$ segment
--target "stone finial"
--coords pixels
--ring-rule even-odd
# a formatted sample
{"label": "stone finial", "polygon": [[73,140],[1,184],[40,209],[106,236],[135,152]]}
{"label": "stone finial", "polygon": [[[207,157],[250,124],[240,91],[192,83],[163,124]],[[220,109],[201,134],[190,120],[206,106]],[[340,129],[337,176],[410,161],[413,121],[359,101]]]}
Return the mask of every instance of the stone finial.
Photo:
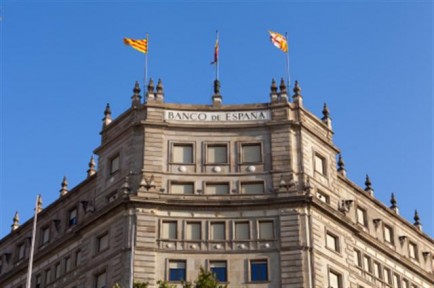
{"label": "stone finial", "polygon": [[295,84],[293,90],[294,93],[293,98],[293,102],[297,104],[300,108],[302,105],[302,100],[301,89],[299,85],[299,83],[296,79]]}
{"label": "stone finial", "polygon": [[271,102],[274,103],[278,101],[277,86],[277,85],[274,78],[273,77],[272,82],[270,88],[270,94]]}
{"label": "stone finial", "polygon": [[394,193],[391,193],[391,197],[390,202],[391,204],[390,209],[391,209],[397,214],[399,214],[399,209],[397,205],[397,201],[395,197]]}
{"label": "stone finial", "polygon": [[364,191],[365,191],[371,195],[372,196],[373,196],[374,190],[372,186],[372,184],[368,175],[366,175],[365,182],[365,187]]}
{"label": "stone finial", "polygon": [[93,155],[92,155],[88,164],[89,168],[87,171],[87,177],[90,177],[96,173],[96,168],[95,170],[96,165]]}
{"label": "stone finial", "polygon": [[221,106],[222,102],[222,97],[220,93],[220,89],[221,85],[219,80],[215,78],[213,88],[214,93],[212,97],[212,102],[214,107],[218,107]]}
{"label": "stone finial", "polygon": [[111,111],[110,104],[108,103],[107,102],[106,107],[104,111],[103,126],[104,127],[105,127],[111,123],[112,122]]}
{"label": "stone finial", "polygon": [[132,97],[131,96],[132,102],[132,107],[138,107],[141,103],[141,98],[140,93],[141,91],[140,86],[138,81],[136,81],[133,89],[133,93],[134,93]]}
{"label": "stone finial", "polygon": [[332,129],[331,120],[329,111],[328,107],[326,103],[324,103],[322,112],[323,116],[321,119],[324,124],[330,129]]}
{"label": "stone finial", "polygon": [[346,177],[346,174],[345,163],[343,159],[341,154],[339,154],[338,159],[338,167],[337,171],[343,176]]}
{"label": "stone finial", "polygon": [[36,212],[39,213],[43,210],[42,205],[43,205],[42,196],[43,195],[38,195],[37,200]]}
{"label": "stone finial", "polygon": [[154,101],[155,99],[155,92],[154,83],[152,78],[150,78],[147,88],[146,99],[147,102]]}
{"label": "stone finial", "polygon": [[415,218],[413,218],[415,222],[412,224],[415,226],[421,231],[422,231],[422,225],[420,221],[420,216],[419,218],[418,212],[419,211],[415,210],[414,217]]}
{"label": "stone finial", "polygon": [[279,84],[280,94],[280,100],[283,102],[288,102],[287,88],[285,82],[283,78],[281,78],[280,85]]}
{"label": "stone finial", "polygon": [[66,176],[64,176],[62,181],[61,184],[61,189],[59,190],[60,194],[60,196],[64,196],[65,195],[69,192],[68,187],[68,182]]}
{"label": "stone finial", "polygon": [[160,102],[164,102],[164,87],[161,79],[159,79],[157,84],[156,91],[156,101]]}
{"label": "stone finial", "polygon": [[129,178],[127,175],[124,180],[124,182],[121,187],[122,193],[125,195],[129,194],[130,192]]}
{"label": "stone finial", "polygon": [[13,231],[19,228],[20,224],[19,225],[20,218],[19,220],[19,215],[18,211],[17,211],[14,216],[13,219],[13,224],[11,226],[11,231]]}

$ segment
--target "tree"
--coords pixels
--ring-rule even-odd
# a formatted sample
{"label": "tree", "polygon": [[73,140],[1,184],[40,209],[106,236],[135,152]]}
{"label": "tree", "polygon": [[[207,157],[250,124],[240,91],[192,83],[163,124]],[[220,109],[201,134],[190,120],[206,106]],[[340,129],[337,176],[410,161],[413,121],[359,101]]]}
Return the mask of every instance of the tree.
{"label": "tree", "polygon": [[220,285],[220,283],[213,272],[205,270],[203,267],[200,267],[200,272],[197,279],[193,283],[189,282],[183,282],[182,285],[183,288],[226,288],[229,286],[227,285]]}

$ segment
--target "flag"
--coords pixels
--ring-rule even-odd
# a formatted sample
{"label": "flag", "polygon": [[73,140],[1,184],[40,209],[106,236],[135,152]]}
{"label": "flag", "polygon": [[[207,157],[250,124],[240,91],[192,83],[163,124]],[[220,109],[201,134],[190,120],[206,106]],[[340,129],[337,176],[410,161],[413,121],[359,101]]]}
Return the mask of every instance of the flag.
{"label": "flag", "polygon": [[124,38],[124,43],[141,52],[146,54],[148,51],[148,40],[146,39],[141,39],[137,40],[129,38]]}
{"label": "flag", "polygon": [[219,48],[219,41],[217,37],[215,44],[214,51],[214,61],[210,63],[213,64],[217,64],[218,60]]}
{"label": "flag", "polygon": [[286,37],[280,34],[275,32],[269,31],[270,35],[270,39],[274,46],[275,46],[281,50],[286,53],[288,50],[288,45]]}

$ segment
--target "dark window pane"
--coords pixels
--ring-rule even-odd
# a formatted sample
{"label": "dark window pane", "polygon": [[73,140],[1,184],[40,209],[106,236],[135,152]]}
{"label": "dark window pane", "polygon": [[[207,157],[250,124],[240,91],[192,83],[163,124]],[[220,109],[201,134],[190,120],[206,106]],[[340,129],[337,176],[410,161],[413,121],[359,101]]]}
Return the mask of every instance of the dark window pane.
{"label": "dark window pane", "polygon": [[221,282],[227,282],[227,274],[226,267],[215,267],[211,268],[211,273],[212,271],[215,275],[217,280]]}
{"label": "dark window pane", "polygon": [[185,269],[183,268],[170,268],[169,275],[169,281],[180,281],[185,280]]}
{"label": "dark window pane", "polygon": [[267,281],[268,279],[267,261],[252,261],[251,264],[251,281]]}

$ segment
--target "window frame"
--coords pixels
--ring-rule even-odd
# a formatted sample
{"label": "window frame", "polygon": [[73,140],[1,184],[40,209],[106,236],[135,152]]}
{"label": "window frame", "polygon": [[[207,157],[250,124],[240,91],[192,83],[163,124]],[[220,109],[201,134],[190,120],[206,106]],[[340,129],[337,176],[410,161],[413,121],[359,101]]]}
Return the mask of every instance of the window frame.
{"label": "window frame", "polygon": [[[269,241],[276,239],[275,230],[275,221],[272,219],[259,219],[257,222],[257,238],[258,240]],[[271,224],[272,233],[270,237],[271,238],[266,237],[262,237],[263,232],[262,234],[261,224],[262,224],[266,223]]]}
{"label": "window frame", "polygon": [[[343,286],[343,280],[342,273],[340,273],[333,269],[329,268],[328,271],[328,287],[331,288],[342,288]],[[331,274],[335,275],[337,278],[338,283],[338,287],[331,286],[331,280],[330,276]]]}
{"label": "window frame", "polygon": [[[383,225],[383,237],[385,242],[390,244],[393,245],[394,245],[394,233],[393,229],[390,225],[384,224]],[[387,239],[386,235],[390,236],[389,237],[389,239]]]}
{"label": "window frame", "polygon": [[[74,206],[70,208],[67,213],[67,218],[68,228],[72,227],[78,224],[78,210],[77,206]],[[71,217],[74,211],[75,211],[75,217]]]}
{"label": "window frame", "polygon": [[[162,220],[161,223],[160,239],[167,240],[177,240],[178,238],[178,221],[176,220]],[[171,224],[174,224],[175,232],[174,230],[175,236],[175,238],[171,238],[169,234],[173,234],[169,231],[171,231]],[[165,224],[169,225],[168,226],[168,234],[166,239],[165,234]]]}
{"label": "window frame", "polygon": [[46,286],[48,284],[53,280],[51,279],[52,277],[51,267],[50,267],[44,270],[44,282]]}
{"label": "window frame", "polygon": [[391,269],[387,267],[383,267],[383,280],[386,284],[391,285],[392,285],[392,274]]}
{"label": "window frame", "polygon": [[[313,169],[316,174],[319,174],[323,176],[327,176],[327,161],[326,157],[322,155],[322,154],[315,151],[313,159],[314,159],[314,167]],[[318,169],[317,159],[321,160],[321,170]]]}
{"label": "window frame", "polygon": [[[245,195],[260,195],[265,194],[265,181],[261,180],[257,181],[241,181],[240,184],[240,193],[238,194]],[[258,193],[248,193],[242,191],[246,189],[243,189],[243,185],[244,187],[247,185],[261,185],[262,187],[262,192]]]}
{"label": "window frame", "polygon": [[[205,182],[204,187],[205,185],[205,194],[210,195],[218,195],[216,196],[225,195],[229,195],[230,193],[230,182]],[[223,185],[227,186],[227,193],[221,194],[213,193],[209,193],[208,188],[208,186],[214,186],[212,185],[217,186],[223,186]]]}
{"label": "window frame", "polygon": [[54,266],[54,279],[56,279],[56,280],[60,278],[62,274],[61,265],[61,263],[60,262],[56,262],[56,264]]}
{"label": "window frame", "polygon": [[[213,273],[214,273],[216,279],[221,283],[227,283],[228,281],[228,261],[226,260],[209,260],[208,263],[209,271]],[[218,274],[213,271],[213,269],[212,265],[216,263],[224,263],[224,280],[218,278]],[[219,266],[218,268],[220,268]]]}
{"label": "window frame", "polygon": [[[191,241],[202,241],[203,237],[202,226],[202,222],[200,221],[186,221],[185,224],[185,230],[184,240]],[[193,230],[192,228],[188,229],[189,225],[197,225],[199,226],[199,237],[198,239],[194,239],[193,234],[194,236]],[[191,231],[191,235],[188,235],[188,231]],[[188,237],[191,236],[191,238]],[[196,227],[198,226],[195,226]]]}
{"label": "window frame", "polygon": [[368,255],[364,254],[363,257],[363,265],[364,271],[368,272],[368,273],[372,274],[372,258]]}
{"label": "window frame", "polygon": [[[357,206],[355,210],[356,210],[356,222],[357,224],[362,226],[366,228],[368,227],[367,210],[364,208],[360,206]],[[363,222],[360,221],[359,212],[360,211],[362,212],[362,216]]]}
{"label": "window frame", "polygon": [[[251,230],[252,230],[250,226],[251,226],[250,221],[246,220],[240,220],[238,221],[234,221],[233,235],[234,241],[249,241],[252,239]],[[243,224],[247,224],[248,232],[247,230],[248,238],[246,239],[240,239],[238,238],[237,229],[237,225],[241,225]]]}
{"label": "window frame", "polygon": [[317,189],[316,198],[323,203],[330,204],[330,196],[322,191],[322,190]]}
{"label": "window frame", "polygon": [[64,257],[64,261],[63,259],[64,265],[63,265],[64,267],[64,271],[65,273],[69,273],[72,269],[72,263],[71,256],[67,255],[69,256]]}
{"label": "window frame", "polygon": [[[195,195],[195,182],[193,181],[170,181],[169,184],[169,194],[174,195]],[[192,187],[191,191],[193,192],[191,193],[173,193],[173,189],[172,187],[176,185],[191,185]]]}
{"label": "window frame", "polygon": [[[209,226],[209,240],[212,241],[226,241],[227,237],[226,226],[226,222],[224,221],[210,221]],[[223,238],[221,239],[215,239],[214,232],[214,225],[223,225]]]}
{"label": "window frame", "polygon": [[356,266],[363,269],[363,267],[362,254],[360,250],[356,249],[354,249],[355,257],[355,261],[356,259],[355,264]]}
{"label": "window frame", "polygon": [[[170,147],[169,164],[182,165],[194,165],[196,161],[195,151],[196,151],[194,142],[170,142]],[[177,162],[174,160],[175,152],[175,148],[176,146],[183,147],[191,147],[191,162]]]}
{"label": "window frame", "polygon": [[374,276],[378,279],[383,279],[383,273],[382,266],[379,262],[374,260],[373,263],[373,272],[372,272]]}
{"label": "window frame", "polygon": [[111,176],[115,174],[120,171],[121,162],[120,159],[120,153],[118,153],[109,158],[109,175]]}
{"label": "window frame", "polygon": [[[228,143],[224,142],[218,143],[219,142],[215,142],[211,143],[205,143],[205,156],[204,154],[205,161],[204,161],[206,165],[228,165],[229,163],[230,156],[229,153],[229,147]],[[214,148],[215,147],[225,147],[226,150],[225,159],[226,157],[225,162],[215,162],[217,161],[211,162],[209,159],[209,155],[208,153],[210,148]]]}
{"label": "window frame", "polygon": [[[264,162],[263,143],[261,142],[243,142],[239,144],[240,150],[240,152],[239,163],[243,165],[256,164],[261,164]],[[257,146],[259,146],[259,160],[257,161],[246,161],[245,158],[244,147],[250,147]]]}
{"label": "window frame", "polygon": [[[97,236],[96,239],[96,252],[97,254],[109,249],[110,245],[109,233],[110,232],[106,231]],[[106,245],[104,246],[101,245],[105,243],[101,241],[104,240],[106,241]]]}
{"label": "window frame", "polygon": [[[408,244],[408,254],[410,259],[413,259],[417,261],[419,260],[418,255],[418,248],[416,243],[412,241],[409,241]],[[412,246],[413,248],[413,249],[411,248]]]}
{"label": "window frame", "polygon": [[[96,288],[108,288],[107,285],[107,272],[105,269],[94,274],[94,283],[93,287]],[[98,286],[99,282],[99,280],[101,276],[103,276],[104,286],[100,287]]]}
{"label": "window frame", "polygon": [[[46,225],[46,226],[41,227],[40,232],[40,246],[43,246],[49,243],[51,239],[51,231],[50,226]],[[47,236],[47,240],[46,238]]]}
{"label": "window frame", "polygon": [[[173,283],[180,283],[183,281],[187,281],[187,261],[183,259],[167,259],[167,268],[166,272],[167,277],[167,281]],[[184,264],[183,273],[183,278],[171,280],[171,269],[175,269],[176,268],[171,268],[171,263],[182,263]]]}
{"label": "window frame", "polygon": [[26,255],[26,246],[25,242],[20,242],[22,243],[18,243],[16,247],[17,251],[17,255],[16,257],[17,261],[21,261],[21,260],[25,259]]}
{"label": "window frame", "polygon": [[[340,238],[339,237],[336,233],[331,232],[330,230],[326,230],[325,241],[325,246],[328,250],[339,253],[341,252]],[[334,247],[330,247],[329,244],[329,240],[328,242],[329,237],[333,239],[334,243],[333,244]]]}
{"label": "window frame", "polygon": [[[268,282],[271,280],[270,279],[269,258],[256,258],[254,259],[249,259],[249,265],[248,263],[249,271],[249,282],[254,283],[261,283]],[[254,264],[259,265],[264,265],[265,262],[265,270],[266,276],[265,274],[265,279],[261,278],[262,279],[257,279],[256,277],[258,277],[258,278],[263,275],[256,275],[255,276],[254,272],[253,266]],[[254,280],[254,275],[255,277],[255,279]]]}

